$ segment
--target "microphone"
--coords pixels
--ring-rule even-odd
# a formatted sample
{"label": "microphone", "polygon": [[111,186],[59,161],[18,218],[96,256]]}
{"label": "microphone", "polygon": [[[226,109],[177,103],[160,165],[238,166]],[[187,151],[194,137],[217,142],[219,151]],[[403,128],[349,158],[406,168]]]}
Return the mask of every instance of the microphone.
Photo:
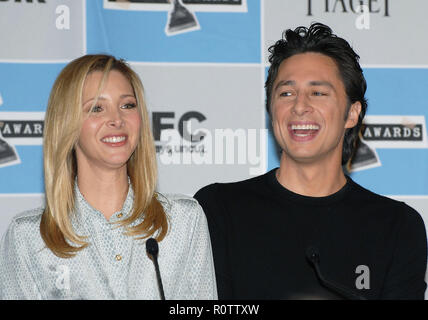
{"label": "microphone", "polygon": [[313,246],[309,246],[306,250],[306,256],[309,261],[311,265],[315,270],[317,276],[322,285],[335,292],[338,293],[345,298],[351,300],[368,300],[364,297],[354,293],[349,289],[324,277],[320,269],[320,256],[319,252],[317,248]]}
{"label": "microphone", "polygon": [[152,256],[155,267],[155,268],[157,279],[158,284],[161,297],[161,300],[165,300],[165,297],[162,283],[158,262],[158,258],[157,260],[159,250],[158,243],[154,238],[151,238],[146,241],[146,250],[148,254]]}

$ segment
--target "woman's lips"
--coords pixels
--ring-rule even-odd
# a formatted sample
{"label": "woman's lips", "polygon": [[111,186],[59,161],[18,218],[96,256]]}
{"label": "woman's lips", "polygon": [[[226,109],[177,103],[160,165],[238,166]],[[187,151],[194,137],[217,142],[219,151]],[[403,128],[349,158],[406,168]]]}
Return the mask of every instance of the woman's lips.
{"label": "woman's lips", "polygon": [[110,146],[114,147],[118,147],[124,145],[127,141],[128,138],[127,135],[109,135],[102,138],[101,141],[102,142]]}

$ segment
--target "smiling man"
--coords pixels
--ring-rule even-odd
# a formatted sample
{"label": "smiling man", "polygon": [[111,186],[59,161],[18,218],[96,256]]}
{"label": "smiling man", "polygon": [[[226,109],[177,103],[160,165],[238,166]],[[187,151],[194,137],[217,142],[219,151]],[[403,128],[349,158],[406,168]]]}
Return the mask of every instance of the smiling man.
{"label": "smiling man", "polygon": [[235,183],[209,185],[196,193],[195,197],[203,207],[208,219],[216,270],[219,299],[327,299],[354,298],[377,299],[423,299],[426,286],[425,277],[427,255],[426,234],[423,220],[417,212],[405,204],[376,194],[360,186],[344,173],[343,168],[351,158],[367,106],[365,97],[366,83],[358,61],[359,57],[345,40],[333,34],[330,28],[316,22],[308,28],[301,27],[284,32],[283,38],[270,48],[270,67],[266,84],[266,105],[276,140],[281,149],[280,167],[258,177]]}

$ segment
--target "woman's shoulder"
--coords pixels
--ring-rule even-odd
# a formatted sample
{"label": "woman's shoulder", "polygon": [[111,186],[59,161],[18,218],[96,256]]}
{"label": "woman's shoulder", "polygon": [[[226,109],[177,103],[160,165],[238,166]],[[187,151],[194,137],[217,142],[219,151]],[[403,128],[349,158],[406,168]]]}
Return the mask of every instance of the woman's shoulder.
{"label": "woman's shoulder", "polygon": [[162,205],[168,210],[179,209],[198,209],[199,205],[199,204],[195,198],[182,194],[175,193],[173,194],[165,194],[157,193],[157,198]]}
{"label": "woman's shoulder", "polygon": [[27,236],[35,233],[33,232],[40,229],[40,225],[41,217],[44,211],[44,207],[39,207],[27,210],[26,210],[18,214],[13,217],[11,222],[9,225],[7,232],[12,234],[16,236]]}
{"label": "woman's shoulder", "polygon": [[26,210],[16,215],[12,218],[12,224],[31,224],[35,222],[40,222],[41,217],[44,211],[44,207],[38,207],[32,209]]}
{"label": "woman's shoulder", "polygon": [[34,249],[39,249],[43,247],[43,241],[40,234],[40,223],[44,208],[40,207],[24,211],[14,216],[2,238],[2,250],[5,250],[10,253],[15,251],[22,252]]}
{"label": "woman's shoulder", "polygon": [[201,216],[204,216],[203,211],[197,200],[192,197],[182,194],[161,194],[159,192],[157,198],[162,205],[170,218],[173,218],[177,216],[182,217],[186,217],[189,219],[194,219]]}
{"label": "woman's shoulder", "polygon": [[165,241],[160,242],[165,244],[169,243],[172,247],[176,247],[178,242],[186,248],[190,248],[184,244],[189,244],[189,239],[205,239],[200,241],[200,246],[209,239],[209,232],[206,217],[202,208],[194,198],[181,194],[158,194],[157,198],[163,206],[167,216],[168,222],[168,234]]}

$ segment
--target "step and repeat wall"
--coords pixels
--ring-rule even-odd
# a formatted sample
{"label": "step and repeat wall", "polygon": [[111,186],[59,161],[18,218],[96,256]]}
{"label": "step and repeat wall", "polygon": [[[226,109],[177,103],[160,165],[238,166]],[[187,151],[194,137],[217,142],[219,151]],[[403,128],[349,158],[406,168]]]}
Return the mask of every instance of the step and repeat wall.
{"label": "step and repeat wall", "polygon": [[42,151],[43,121],[50,90],[58,73],[72,59],[88,53],[108,53],[128,61],[140,76],[143,82],[157,150],[159,169],[159,191],[165,193],[180,193],[192,195],[201,187],[209,183],[235,181],[258,175],[278,166],[278,151],[269,128],[269,120],[264,108],[264,83],[268,67],[268,47],[280,38],[285,29],[306,26],[315,21],[328,24],[336,34],[348,40],[360,56],[368,84],[368,110],[362,134],[362,144],[353,163],[351,174],[353,179],[372,191],[406,202],[420,212],[428,223],[428,150],[426,123],[428,108],[426,93],[428,86],[428,22],[426,15],[428,4],[426,0],[137,0],[132,1],[90,0],[0,0],[0,235],[4,233],[12,217],[21,211],[44,204],[43,166]]}

